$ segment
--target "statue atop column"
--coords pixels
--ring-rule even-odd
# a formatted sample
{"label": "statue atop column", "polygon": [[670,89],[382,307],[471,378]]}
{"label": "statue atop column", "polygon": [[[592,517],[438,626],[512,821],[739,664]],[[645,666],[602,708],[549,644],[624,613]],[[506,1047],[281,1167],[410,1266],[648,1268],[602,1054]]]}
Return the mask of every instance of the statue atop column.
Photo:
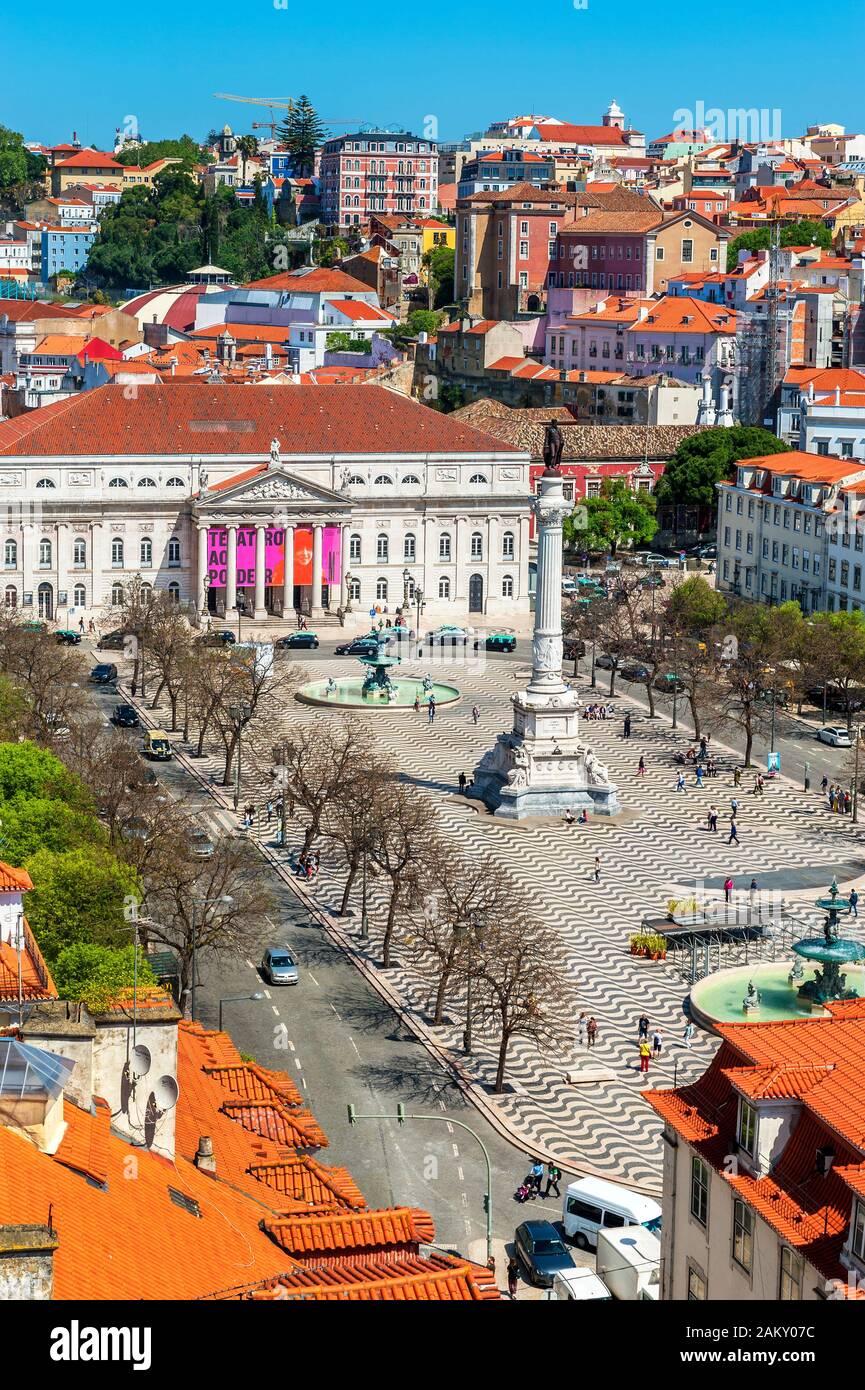
{"label": "statue atop column", "polygon": [[563,438],[557,422],[553,420],[546,424],[543,447],[543,455],[545,470],[548,474],[559,473],[564,443]]}

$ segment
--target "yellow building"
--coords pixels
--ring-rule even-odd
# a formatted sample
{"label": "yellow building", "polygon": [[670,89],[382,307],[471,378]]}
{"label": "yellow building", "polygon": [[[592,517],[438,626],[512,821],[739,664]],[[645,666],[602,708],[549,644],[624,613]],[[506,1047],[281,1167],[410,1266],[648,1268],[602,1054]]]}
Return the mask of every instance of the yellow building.
{"label": "yellow building", "polygon": [[421,231],[422,236],[421,255],[439,247],[447,247],[454,251],[456,246],[456,227],[435,219],[420,219],[415,222],[415,226]]}

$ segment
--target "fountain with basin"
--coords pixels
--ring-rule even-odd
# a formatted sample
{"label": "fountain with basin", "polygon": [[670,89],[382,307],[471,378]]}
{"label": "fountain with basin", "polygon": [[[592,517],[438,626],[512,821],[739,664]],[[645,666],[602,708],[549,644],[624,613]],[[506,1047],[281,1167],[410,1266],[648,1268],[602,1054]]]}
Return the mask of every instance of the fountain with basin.
{"label": "fountain with basin", "polygon": [[826,1003],[865,997],[865,946],[853,939],[840,936],[840,922],[851,910],[849,899],[842,897],[834,880],[827,896],[818,899],[814,905],[825,914],[822,936],[806,938],[793,943],[795,962],[754,964],[717,971],[697,982],[691,990],[687,1006],[691,1017],[710,1032],[718,1022],[775,1022],[800,1018],[826,1016]]}
{"label": "fountain with basin", "polygon": [[400,663],[400,657],[389,654],[386,649],[393,630],[374,630],[368,635],[376,644],[376,654],[357,658],[367,670],[363,676],[346,677],[308,682],[297,693],[297,699],[303,703],[324,707],[413,709],[416,700],[427,706],[432,698],[437,706],[453,704],[461,698],[459,689],[452,685],[433,680],[428,674],[422,678],[398,679],[391,675],[392,668]]}

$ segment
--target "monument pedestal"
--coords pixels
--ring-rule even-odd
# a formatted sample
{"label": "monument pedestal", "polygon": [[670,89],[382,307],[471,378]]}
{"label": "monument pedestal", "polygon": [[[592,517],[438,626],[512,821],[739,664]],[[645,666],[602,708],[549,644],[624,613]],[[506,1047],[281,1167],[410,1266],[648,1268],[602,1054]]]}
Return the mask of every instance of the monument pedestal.
{"label": "monument pedestal", "polygon": [[513,697],[514,723],[511,733],[499,735],[495,745],[478,764],[471,795],[480,798],[501,819],[520,820],[532,817],[562,816],[569,808],[576,816],[584,808],[589,814],[611,816],[621,811],[616,787],[610,784],[606,769],[580,740],[577,692],[566,686],[561,693],[537,697],[529,689]]}

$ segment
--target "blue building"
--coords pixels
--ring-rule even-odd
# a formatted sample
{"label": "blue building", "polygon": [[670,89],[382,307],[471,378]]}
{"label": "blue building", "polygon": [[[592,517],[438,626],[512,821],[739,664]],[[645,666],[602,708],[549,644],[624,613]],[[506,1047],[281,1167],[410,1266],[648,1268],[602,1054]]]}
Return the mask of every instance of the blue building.
{"label": "blue building", "polygon": [[46,285],[58,272],[65,271],[77,274],[83,271],[86,265],[91,247],[95,239],[96,231],[83,226],[65,227],[54,225],[43,230],[41,240],[41,280]]}

